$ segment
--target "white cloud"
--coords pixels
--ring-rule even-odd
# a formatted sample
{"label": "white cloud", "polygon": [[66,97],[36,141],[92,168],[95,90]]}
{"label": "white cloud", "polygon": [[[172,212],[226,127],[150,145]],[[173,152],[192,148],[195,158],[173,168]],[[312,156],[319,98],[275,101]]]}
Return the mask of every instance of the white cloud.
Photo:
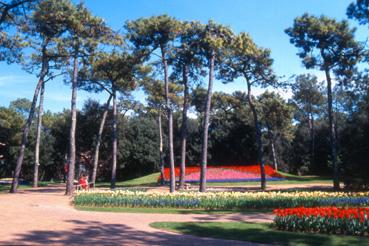
{"label": "white cloud", "polygon": [[35,78],[33,76],[29,75],[20,75],[22,76],[16,75],[2,75],[4,76],[0,76],[0,86],[5,86],[9,84],[15,85],[13,84],[19,84],[28,83],[34,81]]}

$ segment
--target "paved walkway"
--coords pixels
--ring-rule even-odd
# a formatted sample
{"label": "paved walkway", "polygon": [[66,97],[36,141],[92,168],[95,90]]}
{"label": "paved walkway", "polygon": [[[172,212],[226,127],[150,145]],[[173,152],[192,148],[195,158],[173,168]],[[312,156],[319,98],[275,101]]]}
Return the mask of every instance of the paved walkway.
{"label": "paved walkway", "polygon": [[150,223],[158,221],[234,221],[267,222],[272,221],[272,214],[213,214],[209,215],[203,214],[151,214],[96,212],[77,211],[72,207],[70,198],[64,196],[64,187],[54,186],[30,190],[20,191],[16,194],[0,194],[1,217],[0,224],[0,245],[14,244],[37,245],[41,244],[62,245],[172,245],[180,246],[195,245],[259,245],[252,243],[204,238],[167,232],[149,227]]}

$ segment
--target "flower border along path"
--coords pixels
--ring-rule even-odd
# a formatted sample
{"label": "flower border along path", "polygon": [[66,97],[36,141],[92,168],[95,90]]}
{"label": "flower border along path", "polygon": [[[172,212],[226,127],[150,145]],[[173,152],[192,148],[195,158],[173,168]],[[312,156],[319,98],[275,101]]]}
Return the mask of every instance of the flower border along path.
{"label": "flower border along path", "polygon": [[369,205],[369,192],[360,192],[356,193],[350,192],[288,192],[209,192],[204,193],[194,192],[181,192],[171,193],[155,192],[149,191],[147,192],[139,191],[119,190],[111,191],[96,190],[92,191],[86,191],[78,192],[75,197],[74,202],[76,206],[99,207],[135,207],[158,208],[176,208],[195,209],[224,210],[237,209],[237,210],[298,207],[301,206],[311,207],[335,205],[337,204],[351,206],[365,206]]}

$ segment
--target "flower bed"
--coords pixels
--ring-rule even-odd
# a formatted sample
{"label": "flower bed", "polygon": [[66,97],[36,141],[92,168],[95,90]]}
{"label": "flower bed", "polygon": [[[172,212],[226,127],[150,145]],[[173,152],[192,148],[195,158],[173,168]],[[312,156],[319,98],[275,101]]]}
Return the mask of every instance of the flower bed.
{"label": "flower bed", "polygon": [[281,230],[294,231],[309,232],[355,235],[369,235],[369,208],[355,208],[321,207],[313,208],[299,207],[297,208],[278,209],[273,212],[277,215],[275,216],[274,223],[277,228]]}
{"label": "flower bed", "polygon": [[[238,166],[234,165],[232,166],[207,166],[207,182],[235,182],[256,181],[260,181],[260,165],[242,166]],[[199,182],[200,178],[200,167],[198,166],[186,167],[186,171],[185,178],[186,182]],[[278,173],[270,166],[266,165],[265,167],[266,179],[269,181],[284,180],[284,177]],[[169,182],[170,176],[170,168],[164,168],[164,180]],[[180,179],[179,178],[180,171],[179,167],[175,167],[175,172],[176,180]],[[161,177],[157,180],[160,181]]]}
{"label": "flower bed", "polygon": [[[238,181],[236,182],[247,181],[256,181],[260,180],[260,174],[250,172],[246,172],[238,171],[226,168],[209,168],[207,171],[207,182],[233,182]],[[187,174],[185,177],[186,182],[199,182],[200,178],[200,172],[192,172],[194,173]],[[282,180],[282,178],[272,177],[268,175],[266,175],[266,179],[269,180]]]}
{"label": "flower bed", "polygon": [[356,203],[357,205],[368,206],[369,196],[369,192],[354,193],[334,192],[244,192],[208,192],[204,193],[196,192],[179,192],[173,193],[151,192],[117,190],[115,191],[107,191],[77,192],[74,201],[77,206],[115,207],[156,207],[179,208],[195,208],[219,210],[230,209],[268,208],[275,208],[298,207],[302,206],[309,207],[314,207],[326,204],[331,200],[333,206],[335,199],[344,198],[348,198],[345,205],[351,205],[349,202],[355,198],[368,198],[362,199],[362,203]]}

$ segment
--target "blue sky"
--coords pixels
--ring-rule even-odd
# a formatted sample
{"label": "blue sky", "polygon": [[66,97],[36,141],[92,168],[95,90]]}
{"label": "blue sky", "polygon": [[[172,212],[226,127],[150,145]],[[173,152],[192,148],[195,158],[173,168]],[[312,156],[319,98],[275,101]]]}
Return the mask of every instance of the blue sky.
{"label": "blue sky", "polygon": [[[283,32],[286,28],[291,26],[294,18],[306,12],[316,15],[323,14],[340,20],[346,18],[345,12],[348,5],[352,0],[222,0],[136,0],[132,1],[126,0],[84,0],[87,7],[96,15],[104,18],[109,25],[115,29],[121,28],[126,20],[132,20],[142,17],[148,17],[154,15],[167,14],[182,20],[197,20],[205,22],[210,19],[229,26],[237,33],[242,31],[250,34],[258,45],[272,50],[272,56],[275,60],[274,69],[279,76],[286,76],[308,72],[302,67],[300,59],[296,55],[297,49],[289,43],[288,36]],[[25,97],[31,99],[37,78],[25,72],[16,64],[10,65],[0,62],[0,106],[8,106],[9,102],[19,97]],[[70,107],[70,89],[60,78],[46,84],[45,103],[45,108],[55,112]],[[241,79],[233,83],[225,85],[218,81],[215,84],[215,91],[231,92],[237,90],[245,91],[245,85]],[[103,94],[90,94],[83,91],[78,91],[78,107],[80,108],[88,97],[104,102],[107,96]],[[369,36],[367,27],[358,27],[356,38],[363,41]],[[135,93],[137,99],[143,100],[143,93]],[[289,92],[279,91],[286,98],[290,96]],[[322,74],[316,71],[309,72],[317,74],[319,78],[323,79]],[[259,94],[263,91],[256,88],[255,93]],[[351,21],[351,24],[357,26],[357,22]]]}

